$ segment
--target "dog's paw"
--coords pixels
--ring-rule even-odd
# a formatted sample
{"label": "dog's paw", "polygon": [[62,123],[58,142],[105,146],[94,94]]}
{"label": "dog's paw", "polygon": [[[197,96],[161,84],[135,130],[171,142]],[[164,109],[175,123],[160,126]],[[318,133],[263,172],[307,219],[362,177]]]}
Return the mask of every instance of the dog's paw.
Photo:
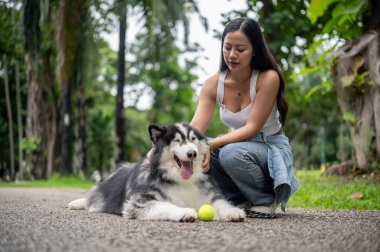
{"label": "dog's paw", "polygon": [[86,207],[86,202],[87,202],[85,198],[80,199],[74,200],[69,203],[68,204],[68,208],[71,210],[84,210]]}
{"label": "dog's paw", "polygon": [[224,209],[224,210],[220,212],[219,217],[220,220],[232,222],[239,222],[244,221],[245,217],[245,213],[242,209],[235,207],[231,207],[233,208]]}
{"label": "dog's paw", "polygon": [[196,209],[188,208],[183,208],[183,210],[182,217],[178,220],[181,222],[194,222],[197,218],[198,216],[196,211],[194,210]]}

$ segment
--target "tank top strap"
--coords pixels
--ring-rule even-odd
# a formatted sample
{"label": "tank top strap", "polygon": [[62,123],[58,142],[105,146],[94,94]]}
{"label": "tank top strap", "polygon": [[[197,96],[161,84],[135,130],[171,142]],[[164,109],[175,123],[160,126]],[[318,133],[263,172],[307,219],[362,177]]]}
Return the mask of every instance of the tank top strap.
{"label": "tank top strap", "polygon": [[219,105],[222,105],[224,96],[224,82],[227,72],[228,71],[224,71],[222,72],[221,72],[218,79],[217,92],[216,100]]}
{"label": "tank top strap", "polygon": [[256,83],[258,78],[259,72],[259,70],[253,70],[250,81],[250,94],[251,100],[252,102],[255,98],[256,94]]}

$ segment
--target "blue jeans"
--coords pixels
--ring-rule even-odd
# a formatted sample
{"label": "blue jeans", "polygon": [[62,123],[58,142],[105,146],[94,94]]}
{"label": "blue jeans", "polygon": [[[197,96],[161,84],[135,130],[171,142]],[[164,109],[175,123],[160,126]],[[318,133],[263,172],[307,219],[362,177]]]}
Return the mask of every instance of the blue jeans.
{"label": "blue jeans", "polygon": [[209,174],[216,182],[220,188],[224,197],[232,204],[237,205],[248,202],[255,206],[269,206],[274,202],[275,196],[273,180],[270,175],[268,168],[268,145],[264,140],[256,139],[253,141],[246,141],[228,144],[221,148],[214,150],[211,155]]}

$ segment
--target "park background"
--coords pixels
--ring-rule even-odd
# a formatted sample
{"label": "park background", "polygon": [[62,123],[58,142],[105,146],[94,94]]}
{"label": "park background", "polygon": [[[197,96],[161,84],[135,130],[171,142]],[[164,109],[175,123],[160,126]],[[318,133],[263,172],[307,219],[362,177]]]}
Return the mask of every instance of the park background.
{"label": "park background", "polygon": [[[110,0],[31,0],[15,1],[0,1],[0,178],[4,181],[19,181],[57,178],[62,179],[66,176],[76,176],[89,180],[96,170],[103,179],[121,161],[137,162],[151,147],[147,129],[149,124],[165,124],[190,121],[196,108],[198,91],[206,77],[215,73],[219,66],[221,32],[225,24],[236,17],[247,16],[258,21],[271,50],[287,80],[286,93],[289,104],[289,112],[284,130],[290,139],[296,169],[301,177],[305,175],[302,171],[315,171],[308,183],[312,190],[319,186],[315,179],[322,173],[344,175],[343,183],[356,177],[378,184],[380,165],[380,59],[379,41],[380,19],[380,6],[377,0],[317,0],[305,1],[265,0],[261,1],[147,0],[114,1]],[[207,132],[207,136],[216,136],[228,130],[218,120],[218,109]],[[379,196],[375,187],[369,194],[373,195],[371,208],[379,209]],[[349,196],[362,199],[363,192]]]}

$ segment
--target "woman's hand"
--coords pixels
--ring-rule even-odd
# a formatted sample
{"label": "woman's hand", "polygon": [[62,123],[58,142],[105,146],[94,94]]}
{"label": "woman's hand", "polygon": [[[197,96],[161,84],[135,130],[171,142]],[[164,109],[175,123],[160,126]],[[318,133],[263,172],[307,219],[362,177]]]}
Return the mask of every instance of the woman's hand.
{"label": "woman's hand", "polygon": [[149,163],[150,161],[151,157],[153,153],[153,148],[151,148],[146,155],[146,157],[148,161]]}
{"label": "woman's hand", "polygon": [[214,140],[210,140],[208,144],[209,144],[209,150],[204,156],[203,162],[202,164],[203,172],[208,172],[210,167],[209,167],[211,155],[211,153],[214,149],[212,141]]}
{"label": "woman's hand", "polygon": [[209,150],[204,156],[204,157],[202,165],[203,172],[206,173],[208,172],[210,167],[209,166],[210,159],[211,153]]}

